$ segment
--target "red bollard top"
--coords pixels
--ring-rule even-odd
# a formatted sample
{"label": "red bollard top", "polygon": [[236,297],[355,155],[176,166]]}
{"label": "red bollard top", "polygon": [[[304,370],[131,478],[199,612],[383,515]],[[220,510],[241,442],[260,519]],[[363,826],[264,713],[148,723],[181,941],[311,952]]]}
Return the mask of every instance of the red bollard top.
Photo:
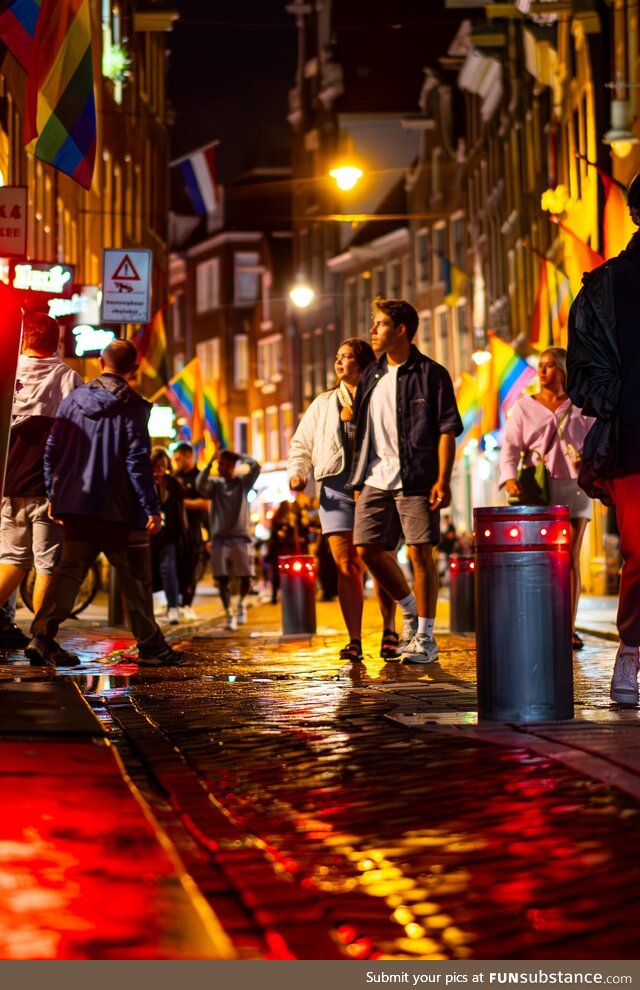
{"label": "red bollard top", "polygon": [[306,577],[315,579],[316,574],[314,557],[310,555],[292,555],[288,556],[279,556],[278,561],[279,573],[294,576]]}
{"label": "red bollard top", "polygon": [[474,550],[478,553],[532,550],[568,552],[570,547],[569,510],[567,506],[511,506],[499,507],[478,508],[474,510]]}

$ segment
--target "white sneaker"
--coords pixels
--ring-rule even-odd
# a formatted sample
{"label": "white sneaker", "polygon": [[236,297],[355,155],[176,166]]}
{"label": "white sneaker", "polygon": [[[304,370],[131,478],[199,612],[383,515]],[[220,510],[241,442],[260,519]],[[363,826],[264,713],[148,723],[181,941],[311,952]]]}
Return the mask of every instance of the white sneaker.
{"label": "white sneaker", "polygon": [[610,691],[610,696],[613,701],[624,706],[636,706],[639,700],[638,673],[640,667],[639,648],[627,646],[621,642],[618,650],[615,662]]}
{"label": "white sneaker", "polygon": [[192,606],[183,606],[180,611],[181,611],[181,617],[183,621],[190,622],[197,621],[198,617],[197,613]]}
{"label": "white sneaker", "polygon": [[237,607],[236,616],[238,625],[243,625],[247,623],[247,606],[243,603],[239,603]]}
{"label": "white sneaker", "polygon": [[167,621],[171,624],[179,624],[180,620],[180,615],[178,607],[169,607],[167,611]]}
{"label": "white sneaker", "polygon": [[237,623],[236,616],[231,613],[231,611],[225,611],[225,618],[224,629],[230,631],[235,631],[237,628]]}
{"label": "white sneaker", "polygon": [[425,634],[420,634],[416,633],[401,654],[401,661],[408,663],[428,664],[438,659],[438,647],[436,641]]}
{"label": "white sneaker", "polygon": [[418,619],[417,615],[403,614],[399,645],[401,649],[406,648],[417,633],[418,629]]}

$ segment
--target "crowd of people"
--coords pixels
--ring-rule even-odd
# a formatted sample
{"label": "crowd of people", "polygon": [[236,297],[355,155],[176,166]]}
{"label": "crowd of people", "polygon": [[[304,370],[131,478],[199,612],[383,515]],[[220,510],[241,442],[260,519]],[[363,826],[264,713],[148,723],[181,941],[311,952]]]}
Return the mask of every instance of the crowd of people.
{"label": "crowd of people", "polygon": [[[138,368],[137,348],[126,339],[113,342],[102,353],[100,377],[86,384],[57,357],[59,330],[54,320],[42,314],[28,314],[24,321],[0,528],[0,647],[23,645],[31,664],[72,665],[79,661],[55,641],[59,625],[70,614],[79,585],[98,553],[103,552],[119,576],[139,664],[178,664],[182,657],[169,646],[154,615],[152,591],[163,590],[168,624],[196,618],[193,602],[202,563],[208,557],[229,631],[248,621],[246,602],[254,576],[255,555],[250,514],[250,496],[262,466],[247,454],[218,449],[201,470],[190,443],[151,449],[148,425],[149,406],[132,387]],[[315,552],[324,599],[338,598],[348,638],[338,658],[357,664],[363,660],[362,631],[365,573],[370,573],[380,613],[380,657],[425,665],[439,658],[434,626],[439,586],[446,582],[451,553],[472,551],[471,534],[457,531],[449,509],[456,438],[463,429],[449,372],[414,346],[419,314],[406,300],[376,298],[372,308],[371,342],[349,337],[337,347],[334,386],[316,396],[302,417],[289,446],[287,470],[291,496],[271,511],[271,532],[261,559],[262,578],[270,582],[270,602],[279,601],[279,557]],[[622,704],[638,704],[640,625],[635,607],[640,571],[635,522],[638,469],[635,439],[636,354],[630,322],[640,247],[637,235],[622,254],[589,276],[571,311],[569,352],[552,346],[539,355],[537,393],[523,393],[512,408],[502,436],[499,485],[509,502],[526,502],[526,469],[544,465],[549,503],[568,505],[570,518],[572,645],[583,647],[575,625],[580,586],[580,552],[594,496],[616,506],[623,562],[618,622],[621,638],[611,686],[611,699]],[[15,593],[30,568],[35,567],[34,618],[28,638],[15,623]],[[640,180],[635,179],[628,195],[632,218],[640,227]],[[404,544],[411,575],[411,587],[396,554]],[[312,477],[318,487],[315,499],[307,493]]]}

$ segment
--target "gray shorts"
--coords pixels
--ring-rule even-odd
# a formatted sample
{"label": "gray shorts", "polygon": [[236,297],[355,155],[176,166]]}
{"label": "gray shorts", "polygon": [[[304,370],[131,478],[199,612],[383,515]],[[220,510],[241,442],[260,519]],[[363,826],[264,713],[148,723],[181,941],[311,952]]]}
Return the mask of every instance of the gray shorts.
{"label": "gray shorts", "polygon": [[34,566],[39,573],[47,575],[52,574],[60,557],[63,540],[63,527],[53,522],[48,515],[48,503],[45,497],[23,497],[7,496],[2,498],[0,534],[0,563],[14,566],[27,570]]}
{"label": "gray shorts", "polygon": [[354,544],[358,546],[376,544],[385,546],[389,550],[395,550],[402,536],[407,545],[429,544],[435,547],[440,541],[440,512],[430,510],[426,495],[404,496],[401,489],[390,491],[378,490],[365,484],[356,503],[354,534]]}
{"label": "gray shorts", "polygon": [[229,576],[244,577],[254,577],[253,562],[253,545],[249,542],[219,542],[214,539],[211,551],[211,559],[212,571],[214,578]]}
{"label": "gray shorts", "polygon": [[583,518],[588,520],[592,519],[592,501],[579,487],[576,479],[560,479],[550,478],[550,505],[567,505],[569,509],[569,519]]}

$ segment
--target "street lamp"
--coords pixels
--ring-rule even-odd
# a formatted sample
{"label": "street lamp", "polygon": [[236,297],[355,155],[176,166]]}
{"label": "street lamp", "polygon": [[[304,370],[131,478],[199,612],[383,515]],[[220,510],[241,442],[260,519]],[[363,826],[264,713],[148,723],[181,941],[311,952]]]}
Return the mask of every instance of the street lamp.
{"label": "street lamp", "polygon": [[611,99],[611,124],[610,128],[603,137],[603,143],[610,145],[613,152],[618,158],[626,158],[630,153],[634,145],[638,143],[638,139],[631,129],[631,113],[628,101],[620,99]]}
{"label": "street lamp", "polygon": [[363,176],[363,171],[356,166],[350,165],[342,165],[332,169],[329,174],[334,180],[340,190],[349,191],[354,188],[357,183]]}
{"label": "street lamp", "polygon": [[311,303],[315,296],[314,291],[308,283],[303,275],[298,275],[296,279],[296,283],[289,292],[289,297],[294,305],[300,309],[306,309]]}

